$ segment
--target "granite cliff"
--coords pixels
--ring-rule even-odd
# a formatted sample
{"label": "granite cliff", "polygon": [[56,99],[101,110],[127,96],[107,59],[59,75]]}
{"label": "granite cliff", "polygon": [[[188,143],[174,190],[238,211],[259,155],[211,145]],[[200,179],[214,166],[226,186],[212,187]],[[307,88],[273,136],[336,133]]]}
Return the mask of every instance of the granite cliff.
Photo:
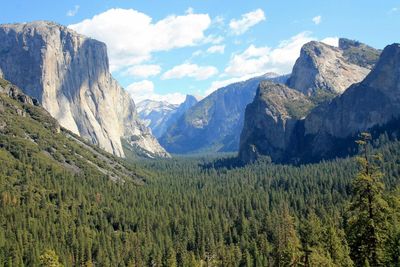
{"label": "granite cliff", "polygon": [[[296,99],[288,97],[287,92],[293,90],[281,85],[262,83],[255,99],[246,109],[246,118],[241,138],[239,157],[243,163],[251,162],[261,155],[269,156],[276,162],[312,162],[347,155],[356,151],[355,142],[360,132],[369,131],[377,133],[392,132],[398,132],[400,128],[398,124],[400,117],[400,44],[393,44],[386,47],[380,55],[379,59],[371,71],[361,82],[353,84],[341,94],[312,108],[315,102],[311,106],[309,102],[313,97],[307,97],[303,94],[299,95]],[[300,116],[288,116],[289,112],[283,103],[289,103],[297,109],[303,111]],[[286,95],[286,98],[278,97],[278,91],[281,96]]]}
{"label": "granite cliff", "polygon": [[256,160],[259,155],[268,155],[275,161],[282,161],[283,158],[292,138],[293,131],[298,121],[307,115],[314,105],[310,99],[303,94],[284,85],[266,81],[262,81],[259,86],[254,101],[246,107],[244,127],[240,139],[239,159],[244,162]]}
{"label": "granite cliff", "polygon": [[377,126],[383,126],[392,120],[400,117],[400,44],[392,44],[385,48],[374,68],[362,82],[351,86],[340,96],[318,107],[307,116],[304,122],[304,137],[307,141],[311,151],[311,157],[319,157],[331,154],[335,147],[335,142],[339,139],[345,139],[356,135],[361,131],[365,131]]}
{"label": "granite cliff", "polygon": [[142,155],[150,157],[165,157],[169,155],[152,135],[150,130],[139,120],[134,102],[124,90],[110,74],[106,45],[96,40],[88,38],[58,24],[45,21],[36,21],[38,22],[15,24],[6,24],[0,25],[0,71],[5,78],[24,90],[26,94],[38,100],[45,109],[64,127],[106,150],[118,156],[125,156],[120,139],[125,139],[135,151]]}
{"label": "granite cliff", "polygon": [[380,51],[360,43],[343,38],[339,40],[339,47],[330,46],[322,42],[312,41],[304,45],[301,50],[300,55],[295,64],[290,78],[288,80],[287,85],[291,88],[295,89],[308,95],[327,94],[333,97],[342,93],[352,84],[362,81],[370,71],[379,56]]}

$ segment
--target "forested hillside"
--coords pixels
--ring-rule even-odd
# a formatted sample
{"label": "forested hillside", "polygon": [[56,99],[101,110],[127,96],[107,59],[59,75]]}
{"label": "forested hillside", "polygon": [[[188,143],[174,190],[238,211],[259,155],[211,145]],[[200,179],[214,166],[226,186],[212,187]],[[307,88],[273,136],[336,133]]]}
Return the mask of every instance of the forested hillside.
{"label": "forested hillside", "polygon": [[[357,244],[350,241],[349,220],[357,209],[350,205],[353,189],[352,182],[356,176],[359,166],[353,158],[296,167],[270,164],[266,159],[241,168],[229,167],[232,159],[209,160],[205,159],[178,159],[147,161],[136,164],[135,169],[149,169],[142,187],[129,180],[124,183],[115,182],[89,168],[85,172],[71,173],[41,158],[30,156],[29,146],[14,142],[10,139],[2,139],[1,151],[2,161],[0,191],[0,266],[37,266],[41,263],[57,260],[65,266],[290,266],[353,266],[352,253]],[[400,184],[400,142],[388,142],[384,135],[374,144],[383,155],[383,180],[385,184],[385,193],[380,195],[387,204],[381,246],[381,266],[398,266],[400,234],[399,223],[399,192],[394,189]],[[13,151],[8,148],[17,146]]]}

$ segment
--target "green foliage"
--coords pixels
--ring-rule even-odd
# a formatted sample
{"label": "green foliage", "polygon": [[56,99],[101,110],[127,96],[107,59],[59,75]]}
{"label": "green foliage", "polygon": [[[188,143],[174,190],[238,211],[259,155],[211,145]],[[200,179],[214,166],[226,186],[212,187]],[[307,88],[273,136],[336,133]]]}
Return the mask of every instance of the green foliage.
{"label": "green foliage", "polygon": [[316,89],[310,97],[311,101],[317,106],[322,103],[330,100],[337,96],[338,95],[334,93],[327,90],[318,88],[319,89]]}
{"label": "green foliage", "polygon": [[[239,168],[223,164],[218,160],[205,157],[139,161],[129,164],[85,143],[81,139],[66,131],[57,132],[57,125],[43,109],[23,105],[0,95],[2,103],[7,107],[0,117],[8,125],[0,133],[0,266],[40,266],[44,254],[66,266],[270,266],[291,264],[298,267],[308,263],[317,266],[351,266],[342,217],[346,204],[350,199],[351,178],[357,174],[357,165],[351,158],[300,166],[273,165],[267,160]],[[388,193],[400,184],[400,141],[382,145],[379,151],[385,160],[382,169],[387,192],[385,199],[389,205],[387,235],[384,243],[385,261],[389,266],[396,266],[400,238],[399,219],[399,195]],[[138,186],[138,177],[143,178],[143,186]],[[17,109],[25,111],[25,117],[18,114]],[[42,253],[49,248],[57,253]]]}
{"label": "green foliage", "polygon": [[375,65],[379,58],[381,51],[375,49],[365,45],[358,42],[353,42],[353,46],[349,46],[344,50],[343,55],[351,62],[358,65],[368,68],[370,68]]}
{"label": "green foliage", "polygon": [[356,265],[361,266],[367,265],[374,266],[384,266],[385,258],[385,242],[388,236],[388,222],[389,206],[383,196],[384,188],[382,181],[383,174],[380,170],[378,163],[381,159],[380,155],[371,156],[368,152],[368,144],[371,137],[368,133],[363,133],[358,143],[362,149],[363,156],[358,158],[360,169],[353,183],[353,189],[354,195],[350,207],[350,216],[348,222],[347,232],[351,250],[351,255]]}
{"label": "green foliage", "polygon": [[63,265],[59,263],[59,258],[55,251],[51,250],[48,249],[47,251],[46,249],[42,255],[40,255],[39,259],[41,266],[46,267],[63,267]]}
{"label": "green foliage", "polygon": [[312,102],[307,101],[289,102],[291,101],[285,103],[285,108],[287,109],[290,116],[297,119],[300,119],[306,116],[314,106]]}
{"label": "green foliage", "polygon": [[274,260],[275,266],[295,266],[299,264],[301,256],[300,247],[300,241],[297,235],[293,218],[290,216],[289,211],[287,206],[285,205],[282,210],[282,212],[278,215],[278,219],[277,226],[274,232]]}

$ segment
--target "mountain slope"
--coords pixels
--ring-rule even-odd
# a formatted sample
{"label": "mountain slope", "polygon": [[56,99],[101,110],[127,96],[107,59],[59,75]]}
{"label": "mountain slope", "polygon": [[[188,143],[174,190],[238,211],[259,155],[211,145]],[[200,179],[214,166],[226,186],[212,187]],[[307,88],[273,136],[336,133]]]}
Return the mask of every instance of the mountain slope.
{"label": "mountain slope", "polygon": [[262,81],[259,86],[254,101],[246,107],[244,127],[240,139],[239,159],[243,162],[252,162],[260,155],[268,155],[275,161],[281,161],[289,145],[292,138],[293,131],[299,119],[304,118],[314,106],[311,100],[303,94],[282,84],[278,84],[267,81]]}
{"label": "mountain slope", "polygon": [[342,53],[345,59],[349,62],[365,68],[372,69],[378,60],[380,55],[382,51],[369,46],[360,42],[344,38],[339,38],[339,49],[342,50]]}
{"label": "mountain slope", "polygon": [[340,94],[352,84],[359,82],[369,73],[379,54],[379,51],[363,44],[345,39],[339,39],[339,47],[334,47],[321,42],[312,41],[304,45],[301,50],[300,55],[295,64],[290,78],[288,80],[287,85],[292,88],[309,95],[314,95],[322,92],[328,93],[332,96]]}
{"label": "mountain slope", "polygon": [[266,74],[266,75],[250,79],[246,81],[235,83],[219,89],[208,96],[189,109],[176,123],[171,126],[160,140],[160,142],[166,150],[172,153],[188,153],[237,151],[239,146],[240,133],[243,125],[245,106],[252,101],[256,92],[259,82],[266,80],[271,80],[285,82],[287,76],[279,76],[275,74]]}
{"label": "mountain slope", "polygon": [[174,123],[190,108],[195,105],[199,101],[193,96],[187,94],[185,101],[179,105],[177,105],[162,101],[146,100],[138,103],[137,106],[138,114],[145,124],[147,126],[151,128],[152,132],[156,138],[160,138],[167,130],[170,126]]}
{"label": "mountain slope", "polygon": [[163,157],[168,155],[138,118],[134,102],[112,77],[109,71],[109,64],[105,44],[78,34],[66,27],[50,22],[39,21],[30,23],[0,25],[0,68],[5,78],[23,89],[25,93],[38,100],[49,113],[64,127],[106,150],[118,156],[124,156],[120,138],[124,139],[139,153],[151,157],[159,156]]}
{"label": "mountain slope", "polygon": [[394,119],[399,118],[400,114],[400,44],[392,44],[385,48],[371,73],[361,82],[353,85],[342,95],[334,99],[329,103],[322,105],[314,110],[305,120],[304,125],[304,134],[309,143],[308,146],[312,146],[311,157],[329,155],[331,151],[335,149],[334,144],[336,139],[344,139],[356,135],[358,132],[367,130],[377,126],[382,126]]}
{"label": "mountain slope", "polygon": [[114,156],[98,148],[87,143],[82,139],[71,132],[61,127],[57,121],[33,99],[23,93],[19,88],[5,80],[0,78],[0,155],[2,164],[8,164],[11,166],[19,166],[27,171],[31,171],[33,176],[36,171],[40,172],[49,168],[58,173],[64,173],[67,175],[78,175],[84,177],[88,176],[93,177],[107,177],[115,181],[133,181],[140,182],[141,175]]}
{"label": "mountain slope", "polygon": [[[278,135],[267,135],[275,128],[270,123],[273,113],[269,110],[277,103],[265,101],[263,108],[253,109],[260,100],[256,99],[249,107],[245,125],[250,125],[244,129],[243,136],[255,136],[259,138],[244,138],[239,154],[243,162],[251,162],[256,158],[255,154],[271,156],[273,160],[280,162],[307,162],[333,158],[340,156],[346,156],[356,151],[355,142],[359,133],[363,131],[370,131],[376,135],[386,132],[391,139],[397,136],[400,130],[399,122],[400,118],[400,44],[391,44],[384,49],[373,69],[362,82],[351,85],[344,93],[329,101],[323,103],[311,110],[305,118],[297,118],[296,122],[291,122],[294,127],[281,127]],[[263,144],[262,149],[256,146],[256,153],[250,154],[249,149],[256,144]],[[287,136],[291,136],[284,146],[279,146],[279,140],[286,140]],[[275,143],[271,141],[271,136],[274,136]],[[282,149],[276,150],[277,146]],[[303,104],[299,106],[307,106]]]}

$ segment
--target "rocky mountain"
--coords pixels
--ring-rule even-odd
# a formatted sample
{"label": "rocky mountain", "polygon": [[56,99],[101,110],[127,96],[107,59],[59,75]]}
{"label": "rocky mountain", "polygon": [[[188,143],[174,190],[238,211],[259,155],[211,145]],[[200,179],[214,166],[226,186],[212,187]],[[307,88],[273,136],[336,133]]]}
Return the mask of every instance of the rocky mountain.
{"label": "rocky mountain", "polygon": [[328,157],[336,149],[335,146],[339,141],[347,138],[356,136],[360,131],[364,131],[377,126],[381,127],[388,123],[392,120],[400,117],[400,44],[392,44],[385,48],[374,68],[362,82],[352,85],[341,96],[337,97],[330,102],[318,107],[307,116],[304,122],[304,137],[307,141],[306,145],[309,147],[310,157]]}
{"label": "rocky mountain", "polygon": [[[56,175],[68,175],[80,177],[89,177],[93,179],[97,177],[107,177],[114,181],[133,181],[139,183],[144,175],[138,170],[133,169],[120,159],[90,144],[80,137],[60,126],[58,122],[41,106],[38,101],[26,95],[16,86],[0,77],[0,161],[5,169],[29,171],[29,176],[37,175],[42,177],[44,172],[48,173],[52,172]],[[28,162],[34,162],[34,168]]]}
{"label": "rocky mountain", "polygon": [[217,90],[196,104],[181,116],[176,123],[172,124],[164,135],[159,139],[164,148],[169,152],[174,153],[192,153],[237,151],[239,146],[240,133],[243,126],[245,107],[252,101],[254,97],[259,83],[264,80],[272,80],[285,83],[287,76],[280,76],[269,72],[268,74],[245,81],[232,84]]}
{"label": "rocky mountain", "polygon": [[[300,116],[287,116],[288,112],[281,103],[286,103],[273,94],[273,89],[280,90],[283,95],[291,89],[280,86],[263,83],[257,96],[254,101],[246,110],[246,118],[239,155],[242,162],[251,162],[260,155],[270,156],[274,161],[295,162],[307,162],[347,155],[352,152],[348,147],[354,147],[354,141],[361,131],[381,132],[399,130],[400,112],[400,44],[393,44],[386,47],[381,54],[378,61],[370,73],[359,83],[353,84],[340,95],[329,101],[321,104],[314,108],[302,119],[303,112]],[[309,104],[304,97],[297,96],[296,100],[287,100],[294,106],[302,110],[309,110]],[[277,103],[280,108],[276,109]]]}
{"label": "rocky mountain", "polygon": [[364,79],[379,57],[380,51],[358,42],[342,38],[339,41],[339,47],[334,47],[321,42],[312,41],[304,45],[301,50],[300,55],[295,64],[291,75],[287,82],[288,87],[295,89],[308,95],[313,95],[319,97],[328,95],[333,96],[343,93],[351,84],[359,82]]}
{"label": "rocky mountain", "polygon": [[372,69],[378,60],[380,55],[382,51],[357,41],[344,38],[339,38],[339,48],[342,52],[344,58],[349,62],[365,68]]}
{"label": "rocky mountain", "polygon": [[244,126],[240,139],[239,159],[243,161],[253,161],[260,155],[268,155],[275,161],[281,161],[284,154],[288,148],[298,120],[303,119],[314,106],[313,102],[305,95],[282,84],[279,84],[268,81],[262,81],[259,86],[254,101],[246,107]]}
{"label": "rocky mountain", "polygon": [[165,131],[167,126],[165,123],[171,115],[177,109],[179,105],[169,103],[164,101],[145,100],[137,103],[137,111],[139,116],[146,126],[152,130],[153,135],[157,138],[161,136]]}
{"label": "rocky mountain", "polygon": [[139,116],[145,124],[146,126],[151,128],[153,135],[157,138],[159,138],[165,133],[169,126],[176,122],[187,110],[193,106],[198,102],[197,98],[191,95],[187,95],[185,101],[179,105],[170,103],[163,101],[146,100],[142,101],[137,104],[137,109]]}
{"label": "rocky mountain", "polygon": [[134,102],[110,74],[106,47],[104,43],[83,36],[63,26],[50,22],[39,21],[30,23],[0,25],[0,69],[6,79],[23,89],[26,94],[38,100],[45,109],[64,127],[106,150],[118,156],[124,156],[121,139],[128,144],[130,148],[139,154],[150,157],[165,157],[169,155],[152,135],[150,130],[139,120]]}

